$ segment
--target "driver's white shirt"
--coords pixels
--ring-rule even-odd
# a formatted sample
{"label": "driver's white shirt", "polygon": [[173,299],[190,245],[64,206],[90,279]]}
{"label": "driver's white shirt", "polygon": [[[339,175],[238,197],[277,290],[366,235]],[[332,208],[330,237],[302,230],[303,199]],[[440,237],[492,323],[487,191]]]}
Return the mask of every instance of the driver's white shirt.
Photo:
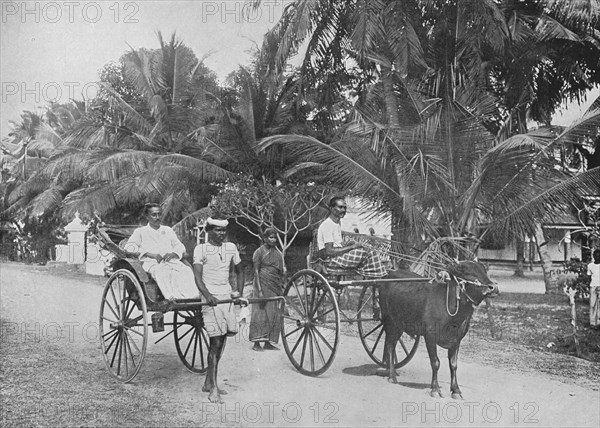
{"label": "driver's white shirt", "polygon": [[321,224],[318,229],[317,236],[317,244],[318,250],[324,249],[326,243],[333,243],[333,247],[342,247],[343,240],[342,236],[342,232],[341,223],[336,223],[328,216]]}

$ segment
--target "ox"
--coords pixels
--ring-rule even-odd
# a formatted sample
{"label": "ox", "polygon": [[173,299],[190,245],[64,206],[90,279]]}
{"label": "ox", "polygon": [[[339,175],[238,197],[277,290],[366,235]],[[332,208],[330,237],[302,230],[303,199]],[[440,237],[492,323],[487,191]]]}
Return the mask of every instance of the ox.
{"label": "ox", "polygon": [[[438,382],[438,373],[440,362],[437,353],[437,345],[447,349],[451,375],[451,394],[453,399],[462,399],[462,394],[458,385],[456,372],[460,342],[467,332],[474,309],[485,297],[492,297],[498,294],[498,289],[487,275],[485,267],[480,262],[460,262],[439,275],[437,283],[410,282],[394,283],[381,283],[380,288],[380,300],[382,319],[386,335],[384,360],[389,366],[389,382],[397,383],[394,361],[396,343],[404,331],[411,336],[424,336],[432,368],[431,397],[442,396]],[[388,278],[421,278],[417,275],[407,271],[394,271],[389,274]]]}

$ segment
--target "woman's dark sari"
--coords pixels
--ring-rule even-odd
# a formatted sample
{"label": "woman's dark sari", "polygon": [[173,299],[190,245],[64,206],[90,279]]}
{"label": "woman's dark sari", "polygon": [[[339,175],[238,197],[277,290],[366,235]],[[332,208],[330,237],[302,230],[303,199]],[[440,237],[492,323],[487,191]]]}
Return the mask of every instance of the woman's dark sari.
{"label": "woman's dark sari", "polygon": [[[283,285],[283,260],[282,253],[275,247],[270,248],[266,245],[262,245],[255,252],[253,256],[254,271],[258,270],[259,274],[260,282],[264,297],[273,297],[281,295]],[[274,301],[263,305],[259,304],[252,305],[249,337],[250,341],[268,341],[272,343],[277,343],[278,341],[282,323],[282,314],[280,308],[280,302]],[[258,297],[258,286],[255,278],[254,285],[254,295]]]}

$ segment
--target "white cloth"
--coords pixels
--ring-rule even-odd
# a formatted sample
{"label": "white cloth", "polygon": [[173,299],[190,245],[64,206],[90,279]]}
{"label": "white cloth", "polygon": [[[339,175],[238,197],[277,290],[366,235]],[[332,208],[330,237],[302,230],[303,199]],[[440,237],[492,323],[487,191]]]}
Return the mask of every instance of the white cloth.
{"label": "white cloth", "polygon": [[[202,307],[204,326],[209,337],[228,336],[232,336],[238,333],[239,329],[238,323],[236,319],[236,311],[232,302],[228,304],[219,304],[215,306],[206,305]],[[216,295],[215,297],[219,300],[225,300],[230,299],[229,293],[225,295]]]}
{"label": "white cloth", "polygon": [[[148,225],[135,230],[126,245],[126,250],[140,253],[140,260],[142,264],[142,268],[152,276],[166,299],[194,298],[199,297],[200,293],[196,285],[193,271],[179,260],[185,252],[185,246],[180,242],[175,233],[170,227],[161,225],[157,230]],[[176,253],[179,259],[159,263],[154,259],[143,256],[147,253],[159,254],[163,256],[169,253]]]}
{"label": "white cloth", "polygon": [[600,287],[600,264],[590,263],[589,262],[587,269],[587,275],[589,275],[592,277],[590,285],[590,287]]}
{"label": "white cloth", "polygon": [[326,243],[333,243],[333,247],[342,247],[343,238],[342,237],[342,229],[340,223],[336,223],[329,217],[321,223],[318,229],[317,236],[317,244],[318,250],[324,249]]}
{"label": "white cloth", "polygon": [[221,246],[216,246],[210,243],[204,243],[197,246],[194,251],[194,264],[199,264],[203,265],[202,280],[209,292],[213,295],[221,295],[230,294],[232,290],[229,280],[229,275],[231,264],[238,265],[241,261],[236,245],[230,242],[224,242]]}
{"label": "white cloth", "polygon": [[208,218],[207,219],[207,224],[219,227],[227,227],[229,222],[225,219],[214,219],[210,217]]}
{"label": "white cloth", "polygon": [[158,263],[151,267],[149,272],[155,280],[159,287],[163,295],[167,299],[187,299],[200,297],[200,292],[196,285],[193,271],[189,266],[184,264],[179,260],[170,260],[172,261]]}

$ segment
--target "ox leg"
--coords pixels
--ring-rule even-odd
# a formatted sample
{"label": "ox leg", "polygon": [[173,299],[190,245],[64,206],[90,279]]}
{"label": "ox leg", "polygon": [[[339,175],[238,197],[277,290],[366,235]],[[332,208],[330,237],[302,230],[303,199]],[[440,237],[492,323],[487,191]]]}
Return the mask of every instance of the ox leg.
{"label": "ox leg", "polygon": [[388,364],[387,365],[389,369],[388,382],[396,384],[397,382],[397,374],[395,368],[395,363],[397,362],[397,358],[395,354],[395,350],[396,344],[400,336],[395,332],[386,332],[384,351],[384,364]]}
{"label": "ox leg", "polygon": [[454,399],[463,399],[462,394],[457,381],[457,375],[458,355],[459,351],[460,343],[458,343],[453,347],[448,348],[448,357],[450,369],[451,379],[451,397]]}
{"label": "ox leg", "polygon": [[432,376],[430,396],[443,398],[438,381],[438,373],[440,365],[440,361],[437,354],[437,345],[435,337],[429,336],[425,336],[425,340],[428,353],[432,370]]}

